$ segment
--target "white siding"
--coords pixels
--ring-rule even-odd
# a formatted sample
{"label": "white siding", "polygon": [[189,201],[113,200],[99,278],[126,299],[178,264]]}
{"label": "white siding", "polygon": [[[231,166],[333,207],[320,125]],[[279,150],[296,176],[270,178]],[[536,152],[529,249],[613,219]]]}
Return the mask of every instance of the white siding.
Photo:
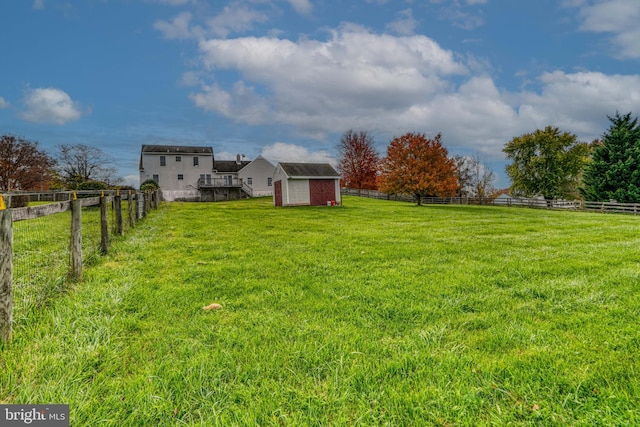
{"label": "white siding", "polygon": [[[273,179],[275,168],[271,163],[261,156],[258,156],[257,158],[238,172],[238,177],[243,180],[247,184],[250,177],[252,182],[250,185],[253,191],[252,196],[256,197],[263,196],[273,196]],[[272,181],[272,185],[268,185],[270,178]]]}
{"label": "white siding", "polygon": [[337,205],[341,205],[341,194],[340,183],[340,179],[336,179],[335,182],[335,200]]}
{"label": "white siding", "polygon": [[[142,160],[144,168],[140,173],[140,183],[148,179],[152,179],[154,175],[158,175],[160,188],[164,191],[187,190],[197,190],[198,186],[197,183],[201,174],[211,174],[213,166],[213,156],[204,154],[183,154],[168,153],[164,154],[158,153],[142,153]],[[160,156],[165,156],[166,162],[165,166],[160,165]],[[193,157],[198,157],[198,166],[193,166]],[[183,180],[178,179],[179,174],[183,175]],[[175,157],[180,157],[181,161],[177,162]]]}

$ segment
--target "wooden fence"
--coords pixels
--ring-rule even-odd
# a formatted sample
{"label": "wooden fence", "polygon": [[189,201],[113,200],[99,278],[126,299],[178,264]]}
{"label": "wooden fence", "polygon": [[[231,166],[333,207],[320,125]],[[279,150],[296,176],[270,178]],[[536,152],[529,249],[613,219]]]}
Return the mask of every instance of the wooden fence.
{"label": "wooden fence", "polygon": [[[422,203],[427,204],[447,204],[480,205],[507,206],[552,209],[564,209],[608,213],[640,214],[640,204],[609,202],[601,202],[557,200],[549,200],[530,198],[506,198],[504,197],[492,199],[486,198],[482,199],[478,198],[462,197],[428,197],[422,199]],[[363,197],[387,200],[396,200],[416,203],[416,198],[410,195],[391,195],[380,192],[376,190],[360,190],[343,188],[341,194],[359,196]]]}
{"label": "wooden fence", "polygon": [[[134,227],[135,223],[143,218],[153,209],[157,209],[159,201],[159,192],[133,192],[129,191],[122,196],[118,191],[108,195],[103,192],[98,196],[90,197],[95,194],[82,193],[83,198],[78,198],[76,193],[54,193],[52,200],[70,198],[71,200],[50,203],[32,207],[10,208],[10,201],[11,195],[0,196],[0,342],[9,342],[12,333],[13,289],[13,261],[14,249],[13,245],[14,223],[20,221],[25,221],[69,211],[71,211],[70,230],[70,257],[68,277],[72,280],[78,281],[82,279],[83,256],[82,227],[82,207],[100,206],[100,253],[107,254],[109,247],[109,224],[107,216],[107,206],[112,203],[115,214],[115,225],[113,233],[123,236],[125,227],[124,220],[128,221],[129,227]],[[122,215],[122,200],[128,201],[127,218]],[[43,201],[39,195],[34,201]],[[35,195],[26,194],[33,200]]]}

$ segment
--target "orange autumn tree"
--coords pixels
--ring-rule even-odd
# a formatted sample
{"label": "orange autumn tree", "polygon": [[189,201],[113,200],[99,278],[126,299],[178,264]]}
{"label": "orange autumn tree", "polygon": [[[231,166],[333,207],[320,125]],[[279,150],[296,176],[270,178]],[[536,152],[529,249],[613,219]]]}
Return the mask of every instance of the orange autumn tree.
{"label": "orange autumn tree", "polygon": [[408,133],[392,140],[387,150],[387,156],[381,161],[379,170],[378,183],[380,191],[390,194],[409,194],[414,196],[419,206],[423,197],[435,196],[440,197],[453,196],[458,188],[458,182],[456,176],[455,161],[448,156],[448,152],[441,142],[441,133],[432,139],[426,138],[424,134]]}

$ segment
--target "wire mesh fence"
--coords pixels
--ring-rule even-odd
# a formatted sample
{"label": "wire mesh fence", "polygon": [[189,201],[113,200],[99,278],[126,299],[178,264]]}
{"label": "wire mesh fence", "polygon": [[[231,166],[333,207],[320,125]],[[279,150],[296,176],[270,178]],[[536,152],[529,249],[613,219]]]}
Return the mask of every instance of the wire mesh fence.
{"label": "wire mesh fence", "polygon": [[152,208],[158,208],[159,192],[151,193],[142,193],[87,195],[74,201],[62,201],[66,196],[60,194],[31,196],[30,206],[11,209],[6,208],[4,198],[0,195],[0,290],[0,341],[8,341],[13,328],[22,328],[32,314],[46,305],[56,296],[64,292],[71,280],[80,280],[82,265],[91,263],[101,254],[108,253],[109,241],[134,227],[136,221],[146,216]]}
{"label": "wire mesh fence", "polygon": [[67,279],[70,254],[69,247],[70,236],[69,212],[56,214],[27,221],[19,221],[14,224],[13,238],[13,288],[14,310],[13,320],[15,326],[22,327],[31,312],[40,308],[46,304],[52,296],[60,293],[64,287]]}

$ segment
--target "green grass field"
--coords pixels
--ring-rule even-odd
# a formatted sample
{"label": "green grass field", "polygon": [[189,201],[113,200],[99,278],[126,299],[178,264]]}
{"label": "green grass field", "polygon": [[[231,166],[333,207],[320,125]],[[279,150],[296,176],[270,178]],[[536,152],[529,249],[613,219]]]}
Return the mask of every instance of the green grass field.
{"label": "green grass field", "polygon": [[[640,423],[640,221],[639,217],[478,206],[428,206],[346,197],[343,207],[272,208],[270,198],[221,203],[165,204],[113,245],[110,254],[86,270],[83,283],[75,285],[17,327],[12,345],[0,351],[0,401],[11,403],[69,403],[72,426],[274,425],[278,426],[565,425],[636,425]],[[213,302],[221,303],[221,311],[205,311],[200,308]]]}

